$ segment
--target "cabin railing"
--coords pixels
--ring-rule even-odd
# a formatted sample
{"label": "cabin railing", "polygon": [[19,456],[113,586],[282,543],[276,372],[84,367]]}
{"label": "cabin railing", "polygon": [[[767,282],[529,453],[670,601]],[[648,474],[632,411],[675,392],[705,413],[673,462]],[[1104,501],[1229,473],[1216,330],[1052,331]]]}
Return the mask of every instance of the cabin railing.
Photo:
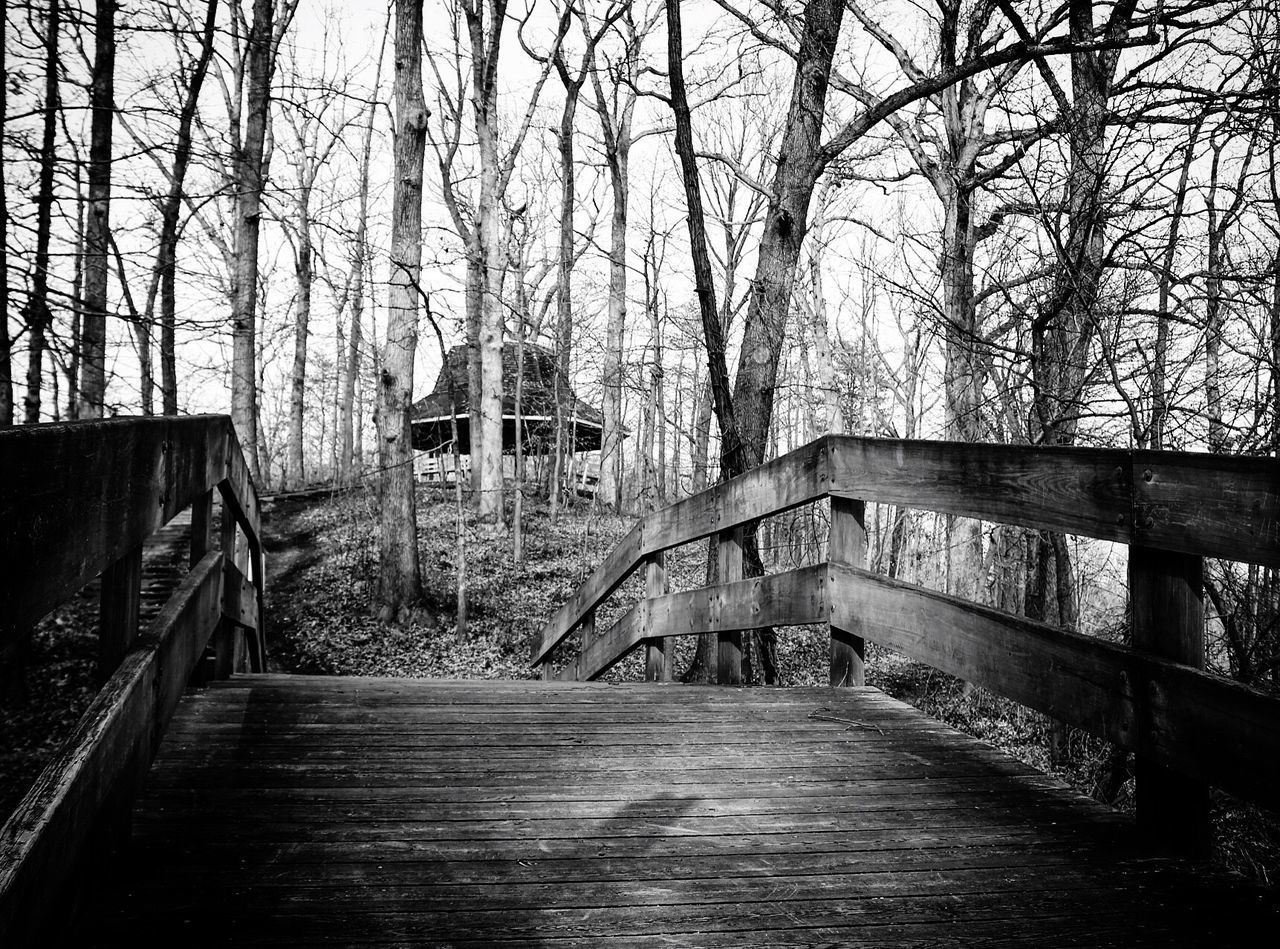
{"label": "cabin railing", "polygon": [[[174,418],[143,418],[26,426],[0,430],[0,656],[4,656],[43,617],[100,574],[99,669],[104,685],[65,743],[0,830],[0,945],[34,944],[41,926],[51,918],[88,849],[97,849],[120,826],[176,707],[210,641],[214,649],[213,676],[226,677],[244,663],[259,671],[265,660],[263,613],[264,570],[258,497],[230,420],[223,415]],[[191,508],[190,569],[154,620],[139,633],[143,542],[185,508]],[[215,545],[212,517],[215,493],[222,501],[220,543]]]}
{"label": "cabin railing", "polygon": [[[718,682],[741,681],[740,631],[765,626],[828,624],[831,633],[831,685],[863,684],[863,641],[867,638],[1136,752],[1138,821],[1155,834],[1174,834],[1192,850],[1207,840],[1207,785],[1213,785],[1269,807],[1280,805],[1280,699],[1204,671],[1203,558],[1207,556],[1280,567],[1280,463],[1276,459],[1184,453],[931,442],[827,436],[751,471],[641,519],[543,628],[531,661],[547,677],[593,680],[641,645],[647,649],[646,679],[670,679],[670,636],[719,633]],[[1123,647],[866,571],[864,513],[867,500],[1128,544],[1132,644]],[[827,562],[766,576],[742,579],[741,533],[743,526],[825,497],[831,504]],[[716,536],[720,583],[686,592],[667,593],[663,552],[678,545]],[[605,632],[594,628],[597,609],[643,565],[645,593]],[[553,673],[554,651],[575,631],[581,631],[579,653]]]}

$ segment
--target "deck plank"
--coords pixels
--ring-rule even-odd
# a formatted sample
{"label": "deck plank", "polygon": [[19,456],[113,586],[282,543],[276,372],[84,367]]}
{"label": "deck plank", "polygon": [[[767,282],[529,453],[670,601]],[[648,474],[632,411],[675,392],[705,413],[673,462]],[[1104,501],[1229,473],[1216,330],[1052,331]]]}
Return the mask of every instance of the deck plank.
{"label": "deck plank", "polygon": [[1193,863],[1154,857],[1140,848],[1128,821],[1061,784],[873,689],[746,690],[652,685],[618,686],[266,676],[242,676],[188,695],[180,709],[135,811],[131,849],[116,885],[86,910],[76,944],[106,946],[608,946],[1224,946],[1253,944],[1252,934],[1279,922],[1271,898]]}

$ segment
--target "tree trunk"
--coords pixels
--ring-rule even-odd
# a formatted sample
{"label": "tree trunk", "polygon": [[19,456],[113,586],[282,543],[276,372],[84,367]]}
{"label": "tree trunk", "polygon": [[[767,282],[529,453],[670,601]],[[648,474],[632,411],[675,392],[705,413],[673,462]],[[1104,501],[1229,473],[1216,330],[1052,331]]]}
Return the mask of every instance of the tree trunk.
{"label": "tree trunk", "polygon": [[361,156],[358,211],[351,276],[351,322],[342,375],[342,390],[339,402],[338,440],[338,479],[341,484],[351,484],[358,459],[355,454],[356,381],[360,370],[360,354],[363,341],[364,273],[368,258],[368,211],[372,144],[376,104],[380,91],[383,58],[390,21],[389,17],[384,32],[375,75],[374,97],[368,106]]}
{"label": "tree trunk", "polygon": [[[14,421],[13,387],[11,349],[12,342],[9,332],[8,240],[9,236],[7,194],[6,189],[4,136],[0,133],[0,427],[10,427]],[[0,40],[0,131],[7,120],[7,67],[6,44]],[[0,0],[0,23],[7,23],[8,0]]]}
{"label": "tree trunk", "polygon": [[797,70],[769,202],[747,313],[739,366],[734,386],[733,403],[743,443],[747,468],[759,465],[764,457],[771,421],[778,369],[800,249],[807,231],[810,199],[823,169],[821,137],[829,77],[844,12],[843,0],[812,0],[805,9]]}
{"label": "tree trunk", "polygon": [[699,387],[695,408],[693,453],[692,460],[693,477],[691,491],[697,493],[706,489],[709,483],[709,444],[711,424],[713,412],[711,387],[708,381]]}
{"label": "tree trunk", "polygon": [[32,268],[31,287],[25,314],[29,337],[24,420],[28,425],[40,422],[41,395],[46,332],[50,321],[50,311],[48,303],[48,281],[50,262],[51,215],[54,198],[54,172],[57,165],[56,142],[56,126],[59,109],[59,38],[61,14],[60,0],[50,0],[46,25],[45,48],[45,94],[42,112],[42,133],[36,201],[36,242]]}
{"label": "tree trunk", "polygon": [[253,0],[252,22],[246,42],[248,74],[247,115],[241,150],[234,164],[237,192],[234,276],[232,280],[232,385],[231,416],[252,474],[256,477],[260,474],[258,462],[256,315],[259,270],[258,251],[264,170],[264,149],[269,110],[272,63],[273,0]]}
{"label": "tree trunk", "polygon": [[480,395],[483,385],[481,347],[481,330],[483,321],[485,273],[484,251],[479,239],[478,222],[471,229],[471,239],[467,241],[466,286],[465,295],[467,342],[468,414],[469,429],[470,486],[474,499],[480,498],[480,467],[476,462],[476,447],[481,437],[481,404]]}
{"label": "tree trunk", "polygon": [[89,209],[85,240],[85,305],[81,340],[82,366],[79,400],[79,415],[83,418],[99,418],[103,416],[106,384],[105,369],[106,326],[109,264],[109,218],[112,164],[112,134],[114,123],[115,0],[97,0],[95,20],[95,54],[90,92],[91,120],[88,190]]}
{"label": "tree trunk", "polygon": [[[1157,329],[1152,376],[1152,402],[1150,432],[1147,444],[1153,450],[1165,449],[1165,434],[1168,412],[1166,381],[1169,337],[1170,303],[1175,261],[1189,177],[1199,125],[1195,125],[1187,145],[1172,213],[1172,218],[1159,280],[1157,312]],[[1206,334],[1207,368],[1215,371],[1206,375],[1206,385],[1212,443],[1213,424],[1215,402],[1218,410],[1218,426],[1221,427],[1220,393],[1216,393],[1216,356],[1217,340],[1212,339],[1212,328],[1215,322],[1217,303],[1214,284],[1220,292],[1220,279],[1214,276],[1215,243],[1214,236],[1216,226],[1213,196],[1216,185],[1217,160],[1215,155],[1213,178],[1207,203],[1209,214],[1209,258],[1210,262],[1208,299],[1206,303]]]}
{"label": "tree trunk", "polygon": [[622,407],[622,359],[627,308],[627,250],[629,141],[625,146],[620,135],[612,154],[607,156],[613,195],[609,263],[608,312],[606,330],[603,383],[601,468],[597,496],[615,512],[621,509],[620,455],[623,436]]}
{"label": "tree trunk", "polygon": [[422,0],[397,0],[395,27],[395,132],[391,270],[389,282],[388,318],[379,374],[377,419],[379,455],[380,549],[379,591],[380,615],[385,619],[395,618],[421,598],[412,461],[410,415],[415,354],[418,334],[423,169],[427,113],[421,77]]}
{"label": "tree trunk", "polygon": [[[714,406],[721,433],[721,479],[731,478],[751,467],[736,416],[736,394],[730,394],[724,334],[717,310],[706,237],[705,222],[692,130],[691,116],[683,74],[682,24],[679,0],[666,0],[668,27],[668,61],[670,70],[671,104],[675,121],[675,148],[680,161],[681,175],[687,206],[687,219],[697,295],[708,359],[709,374]],[[825,74],[817,82],[825,95]],[[761,254],[765,254],[765,243],[761,244]],[[819,0],[823,5],[834,0]]]}
{"label": "tree trunk", "polygon": [[[192,129],[201,91],[214,50],[215,30],[219,0],[209,0],[202,29],[200,53],[190,78],[180,112],[173,162],[168,191],[161,205],[161,224],[155,269],[158,279],[160,310],[160,365],[162,414],[175,416],[178,412],[178,388],[176,364],[176,283],[179,224],[186,174],[190,164],[192,145]],[[145,311],[149,320],[153,316],[154,299],[149,299]]]}
{"label": "tree trunk", "polygon": [[286,475],[286,489],[299,489],[305,482],[303,442],[307,354],[313,278],[311,227],[309,208],[309,185],[304,184],[298,196],[297,249],[295,268],[297,283],[297,298],[295,302],[294,353],[291,375],[290,405]]}

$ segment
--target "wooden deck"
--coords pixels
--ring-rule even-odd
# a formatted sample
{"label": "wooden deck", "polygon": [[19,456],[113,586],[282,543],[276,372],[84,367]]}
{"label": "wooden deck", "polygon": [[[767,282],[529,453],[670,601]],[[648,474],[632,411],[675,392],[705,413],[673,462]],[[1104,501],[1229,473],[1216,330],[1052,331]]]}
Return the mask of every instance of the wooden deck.
{"label": "wooden deck", "polygon": [[135,812],[132,848],[115,881],[83,914],[75,945],[699,946],[1252,946],[1251,934],[1277,923],[1272,909],[1252,890],[1187,863],[1154,858],[1137,846],[1124,819],[992,749],[873,689],[748,690],[654,685],[482,683],[248,675],[188,695],[174,719]]}

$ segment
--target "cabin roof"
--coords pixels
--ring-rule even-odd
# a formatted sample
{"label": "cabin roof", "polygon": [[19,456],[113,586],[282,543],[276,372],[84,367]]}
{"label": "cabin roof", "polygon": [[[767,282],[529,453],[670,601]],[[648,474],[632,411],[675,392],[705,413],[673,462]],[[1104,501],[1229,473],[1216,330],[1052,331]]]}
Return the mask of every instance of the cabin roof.
{"label": "cabin roof", "polygon": [[[550,350],[535,344],[525,343],[521,414],[527,451],[537,451],[555,437],[556,406],[558,397],[569,431],[573,433],[575,451],[592,451],[600,448],[603,417],[600,410],[577,397],[570,382],[561,376],[557,393],[555,356]],[[460,345],[450,349],[432,391],[413,405],[411,416],[414,449],[434,452],[450,445],[453,439],[453,424],[456,419],[460,452],[470,452],[469,414],[471,403],[468,375],[468,349]],[[515,445],[517,345],[509,342],[503,345],[503,450],[513,452]]]}

